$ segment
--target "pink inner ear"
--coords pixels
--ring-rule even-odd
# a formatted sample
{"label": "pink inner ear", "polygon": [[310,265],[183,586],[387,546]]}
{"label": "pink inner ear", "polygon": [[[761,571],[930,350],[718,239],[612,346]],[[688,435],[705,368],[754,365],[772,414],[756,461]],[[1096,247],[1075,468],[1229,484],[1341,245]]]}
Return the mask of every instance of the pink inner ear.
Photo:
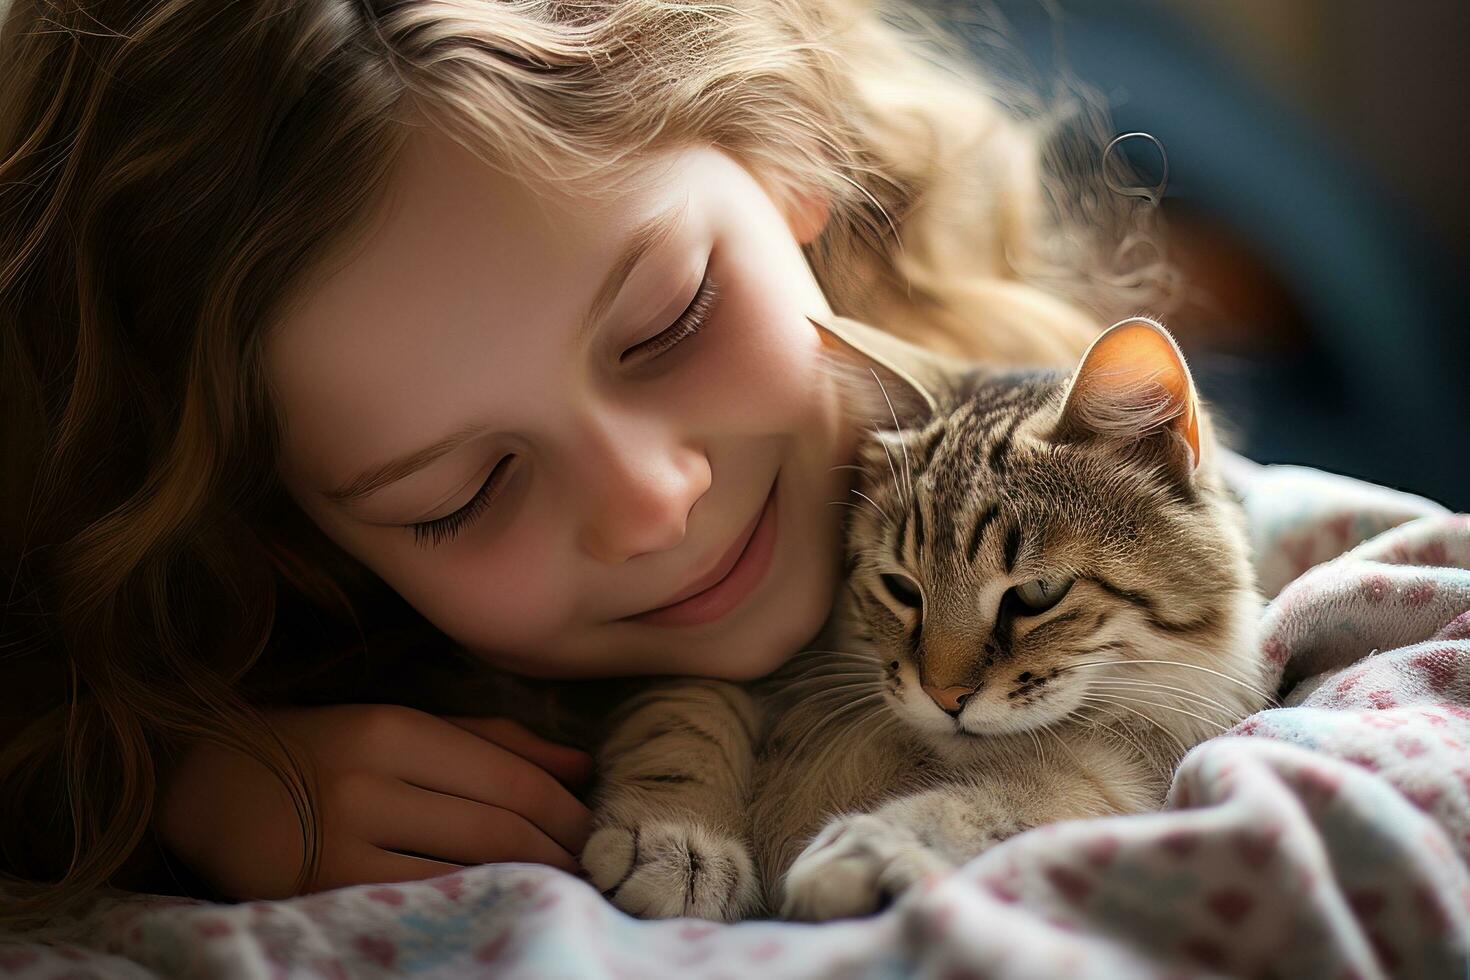
{"label": "pink inner ear", "polygon": [[1185,438],[1192,453],[1192,466],[1199,466],[1200,450],[1196,397],[1189,370],[1174,340],[1161,325],[1148,320],[1137,319],[1122,322],[1108,329],[1090,346],[1071,386],[1063,416],[1094,431],[1139,431],[1166,423]]}

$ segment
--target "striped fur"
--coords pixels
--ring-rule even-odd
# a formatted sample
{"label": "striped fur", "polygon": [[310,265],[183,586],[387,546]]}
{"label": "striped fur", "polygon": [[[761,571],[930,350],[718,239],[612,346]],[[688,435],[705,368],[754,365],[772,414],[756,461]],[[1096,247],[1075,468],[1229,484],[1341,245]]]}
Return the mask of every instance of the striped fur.
{"label": "striped fur", "polygon": [[[1061,819],[1155,809],[1182,754],[1268,702],[1253,630],[1259,609],[1240,512],[1216,475],[1210,425],[1190,388],[1172,409],[1098,408],[1107,379],[1083,379],[1079,373],[954,373],[931,403],[897,389],[881,392],[895,424],[877,428],[861,450],[854,500],[865,501],[848,519],[848,585],[818,648],[801,654],[771,678],[745,688],[719,684],[720,697],[647,706],[643,723],[618,732],[627,754],[603,753],[625,776],[600,814],[621,848],[592,878],[604,886],[638,871],[639,836],[671,822],[685,828],[659,886],[663,903],[609,894],[630,911],[731,919],[766,911],[809,920],[867,913],[927,874],[953,866],[1016,832]],[[1057,605],[1035,613],[1020,586],[1071,582]],[[1173,427],[1185,404],[1199,424],[1200,458]],[[970,692],[948,713],[924,689]],[[703,738],[718,731],[739,744],[717,752]],[[1086,390],[1088,415],[1075,412],[1067,393]],[[905,603],[906,582],[922,593],[921,610]],[[702,874],[711,894],[697,895],[687,879]],[[1156,397],[1130,379],[1124,397]],[[1106,431],[1085,427],[1097,415],[1107,419]],[[1120,428],[1128,417],[1141,420],[1137,432]],[[903,383],[870,371],[881,385]],[[876,401],[853,412],[870,418]]]}

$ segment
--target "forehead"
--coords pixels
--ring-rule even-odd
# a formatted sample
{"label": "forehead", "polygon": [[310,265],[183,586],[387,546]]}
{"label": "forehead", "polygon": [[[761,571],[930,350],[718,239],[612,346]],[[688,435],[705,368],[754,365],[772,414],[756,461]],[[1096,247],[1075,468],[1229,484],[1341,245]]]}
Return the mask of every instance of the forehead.
{"label": "forehead", "polygon": [[[515,392],[516,375],[533,374],[538,359],[552,365],[562,353],[549,348],[572,337],[630,227],[697,194],[708,151],[690,150],[650,156],[615,199],[530,185],[491,168],[448,137],[426,127],[408,137],[378,207],[362,232],[325,259],[271,332],[264,352],[273,395],[286,422],[286,456],[296,442],[308,446],[321,471],[362,462],[362,453],[413,445],[430,426],[464,421],[455,395],[490,382],[504,386],[504,401],[513,405],[531,392]],[[349,446],[350,459],[330,460],[333,446]],[[431,392],[435,418],[420,417]]]}
{"label": "forehead", "polygon": [[288,312],[273,332],[272,346],[285,349],[344,340],[360,341],[367,326],[384,321],[413,324],[483,302],[493,294],[494,307],[513,314],[532,297],[545,301],[537,278],[544,274],[572,274],[609,255],[618,229],[638,220],[648,210],[690,183],[680,157],[671,154],[649,159],[626,194],[611,200],[521,181],[484,164],[469,151],[434,129],[416,129],[404,144],[378,206],[363,230],[322,259],[313,275],[297,289]]}

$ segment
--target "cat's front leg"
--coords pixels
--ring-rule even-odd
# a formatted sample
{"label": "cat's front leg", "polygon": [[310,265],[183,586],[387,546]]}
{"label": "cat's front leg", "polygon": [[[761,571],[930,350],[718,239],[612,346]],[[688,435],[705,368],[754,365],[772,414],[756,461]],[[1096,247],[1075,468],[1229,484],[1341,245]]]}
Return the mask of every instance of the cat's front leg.
{"label": "cat's front leg", "polygon": [[620,713],[622,718],[599,753],[600,786],[594,806],[595,828],[580,858],[594,885],[622,910],[645,917],[691,916],[730,922],[759,911],[762,903],[749,845],[748,808],[759,714],[754,700],[738,686],[714,681],[692,680],[664,684],[639,696]]}
{"label": "cat's front leg", "polygon": [[880,810],[874,813],[846,815],[832,819],[791,865],[781,884],[781,913],[784,918],[818,921],[871,914],[923,879],[952,870],[955,864],[925,843],[906,822]]}
{"label": "cat's front leg", "polygon": [[957,865],[1030,827],[998,796],[978,786],[953,785],[904,795],[870,813],[834,818],[792,864],[782,884],[782,916],[818,921],[873,913],[927,877],[953,870]]}
{"label": "cat's front leg", "polygon": [[949,870],[1029,828],[1056,821],[1156,809],[1161,777],[1108,741],[1078,738],[1070,745],[1066,760],[1050,759],[1040,768],[1022,758],[997,756],[989,761],[985,774],[971,773],[946,785],[900,795],[868,814],[834,819],[795,860],[783,881],[782,913],[794,918],[822,919],[870,913],[932,873]]}

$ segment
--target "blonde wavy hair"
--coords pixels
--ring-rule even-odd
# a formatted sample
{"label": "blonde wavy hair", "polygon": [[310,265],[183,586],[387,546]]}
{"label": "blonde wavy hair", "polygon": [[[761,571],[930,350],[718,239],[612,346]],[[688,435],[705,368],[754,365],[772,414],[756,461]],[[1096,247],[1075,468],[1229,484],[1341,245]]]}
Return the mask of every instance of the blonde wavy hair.
{"label": "blonde wavy hair", "polygon": [[[817,190],[829,200],[829,225],[805,253],[834,310],[935,347],[1004,363],[1068,361],[1105,323],[1168,299],[1168,268],[1152,249],[1138,211],[1100,190],[1102,114],[1085,99],[1043,99],[987,73],[925,10],[852,0],[262,0],[13,0],[0,35],[0,356],[0,558],[7,588],[0,678],[12,704],[0,718],[0,798],[34,820],[5,828],[0,861],[14,897],[5,916],[43,915],[115,878],[148,834],[155,795],[175,747],[197,738],[240,749],[269,766],[291,790],[309,844],[296,888],[313,882],[321,833],[306,771],[263,722],[250,680],[264,653],[285,642],[277,598],[300,600],[351,637],[371,577],[329,545],[284,499],[273,475],[280,424],[267,397],[261,339],[317,261],[360,229],[378,201],[411,115],[441,127],[486,162],[531,183],[575,184],[584,194],[613,194],[650,150],[714,143],[744,163],[776,197]],[[1080,133],[1090,155],[1064,149],[1063,132]],[[1068,152],[1091,173],[1064,172]]]}

